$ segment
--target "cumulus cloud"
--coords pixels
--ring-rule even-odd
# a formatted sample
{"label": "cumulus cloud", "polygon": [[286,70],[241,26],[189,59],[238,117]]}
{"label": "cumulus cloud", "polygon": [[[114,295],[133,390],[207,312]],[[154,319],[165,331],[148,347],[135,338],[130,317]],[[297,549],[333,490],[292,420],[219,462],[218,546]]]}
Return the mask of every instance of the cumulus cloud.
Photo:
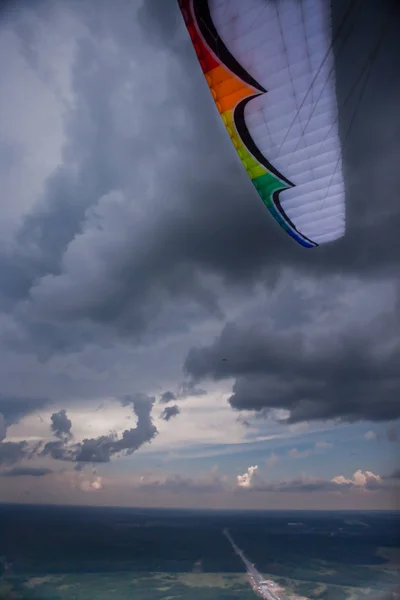
{"label": "cumulus cloud", "polygon": [[256,465],[254,466],[249,466],[247,470],[244,474],[240,475],[237,476],[237,483],[238,487],[245,488],[249,488],[253,486],[257,476],[258,470],[258,466]]}
{"label": "cumulus cloud", "polygon": [[[360,328],[347,329],[336,334],[332,331],[322,335],[317,331],[315,335],[306,330],[280,331],[261,324],[247,326],[229,322],[211,345],[191,349],[185,363],[185,372],[197,380],[208,377],[217,380],[235,378],[233,393],[229,399],[232,409],[241,410],[270,411],[274,409],[285,409],[289,412],[288,423],[316,420],[339,419],[349,422],[359,420],[386,421],[400,417],[400,380],[397,366],[400,362],[400,327],[393,332],[393,322],[382,317],[366,331]],[[218,357],[229,353],[229,361],[221,362]],[[400,312],[395,321],[400,321]]]}
{"label": "cumulus cloud", "polygon": [[95,492],[100,490],[103,489],[103,481],[102,477],[98,476],[93,477],[95,478],[89,479],[84,479],[84,480],[80,482],[80,489],[85,492]]}
{"label": "cumulus cloud", "polygon": [[67,410],[63,409],[58,412],[51,415],[51,429],[56,437],[62,438],[62,439],[71,437],[71,430],[72,424],[71,420],[67,416],[66,411]]}
{"label": "cumulus cloud", "polygon": [[174,405],[165,407],[161,414],[161,418],[166,421],[168,421],[172,418],[177,416],[180,412],[180,408],[176,404]]}
{"label": "cumulus cloud", "polygon": [[109,462],[112,456],[122,453],[128,455],[132,454],[144,444],[150,442],[159,433],[152,420],[151,414],[156,398],[140,393],[124,396],[121,402],[124,406],[132,406],[133,412],[137,418],[136,427],[123,431],[122,436],[112,433],[94,438],[86,438],[77,443],[66,445],[64,441],[48,442],[42,451],[42,455],[49,455],[54,459],[81,463],[90,462],[94,463]]}
{"label": "cumulus cloud", "polygon": [[96,469],[93,469],[89,472],[84,469],[72,470],[74,471],[64,470],[57,474],[56,482],[62,485],[66,484],[72,488],[72,489],[87,493],[98,493],[106,487],[104,478],[98,474]]}
{"label": "cumulus cloud", "polygon": [[[357,470],[350,479],[340,475],[327,479],[318,478],[303,474],[293,480],[269,481],[264,478],[257,465],[250,466],[243,474],[237,476],[234,482],[226,476],[219,474],[217,470],[212,470],[207,474],[194,477],[186,477],[176,474],[163,477],[155,477],[151,475],[143,476],[134,484],[135,488],[144,491],[165,491],[178,494],[204,492],[208,493],[223,492],[284,493],[315,493],[320,492],[342,494],[354,492],[375,492],[379,490],[394,490],[393,486],[385,485],[385,478],[368,471]],[[393,473],[392,479],[396,478]]]}
{"label": "cumulus cloud", "polygon": [[358,469],[351,478],[346,478],[341,475],[337,476],[332,479],[332,482],[339,485],[346,485],[350,484],[355,486],[364,488],[373,489],[379,485],[382,480],[381,476],[375,474],[369,471],[364,472],[360,469]]}
{"label": "cumulus cloud", "polygon": [[355,490],[367,490],[372,491],[385,488],[384,481],[382,477],[369,471],[357,470],[349,479],[342,475],[338,475],[330,479],[324,479],[313,477],[303,474],[296,479],[284,481],[266,481],[257,472],[257,477],[255,477],[256,472],[253,467],[249,467],[248,471],[243,475],[237,477],[237,488],[242,488],[254,491],[274,492],[278,493],[309,492],[341,492]]}

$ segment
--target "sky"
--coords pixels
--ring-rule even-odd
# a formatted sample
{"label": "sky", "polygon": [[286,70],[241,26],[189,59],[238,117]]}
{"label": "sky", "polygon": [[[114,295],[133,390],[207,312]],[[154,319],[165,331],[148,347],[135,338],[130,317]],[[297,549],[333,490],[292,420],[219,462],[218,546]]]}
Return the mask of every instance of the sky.
{"label": "sky", "polygon": [[[251,509],[398,509],[400,418],[400,236],[400,115],[399,44],[396,34],[400,16],[396,2],[363,3],[342,57],[336,57],[336,85],[346,198],[346,235],[341,239],[314,249],[301,248],[275,223],[259,199],[231,145],[209,93],[175,0],[82,1],[3,2],[0,17],[0,192],[2,216],[0,226],[0,502]],[[384,25],[386,31],[359,104],[349,94]],[[333,27],[337,26],[347,3],[334,2]]]}

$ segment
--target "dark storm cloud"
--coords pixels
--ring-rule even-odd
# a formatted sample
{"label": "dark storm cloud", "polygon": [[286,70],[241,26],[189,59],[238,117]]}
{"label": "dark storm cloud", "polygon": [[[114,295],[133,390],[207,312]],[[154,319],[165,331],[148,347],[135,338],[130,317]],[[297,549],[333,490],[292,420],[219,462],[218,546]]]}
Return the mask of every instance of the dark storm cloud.
{"label": "dark storm cloud", "polygon": [[[0,270],[4,306],[14,306],[16,300],[27,298],[36,282],[43,283],[33,290],[43,316],[24,312],[18,316],[37,344],[37,352],[50,343],[56,352],[81,347],[94,332],[81,323],[75,329],[59,323],[60,315],[72,322],[81,319],[104,324],[110,323],[132,332],[140,333],[159,310],[164,296],[180,294],[194,296],[209,309],[214,310],[215,301],[189,266],[191,259],[184,259],[183,246],[187,243],[186,236],[179,232],[188,219],[193,220],[184,205],[178,222],[171,221],[170,206],[164,207],[163,195],[155,199],[151,222],[142,222],[142,228],[127,226],[125,234],[121,229],[119,244],[109,237],[115,235],[107,226],[99,242],[103,249],[105,269],[95,278],[84,275],[85,286],[76,280],[76,269],[81,259],[77,256],[69,261],[69,273],[61,263],[67,245],[82,228],[81,250],[90,257],[90,239],[86,242],[84,221],[93,225],[93,220],[109,222],[109,212],[119,210],[121,220],[133,221],[137,217],[129,212],[130,199],[120,206],[106,195],[114,190],[127,189],[129,194],[135,193],[139,202],[145,191],[136,181],[131,181],[131,155],[135,154],[136,172],[150,160],[154,161],[154,140],[160,146],[171,147],[170,140],[177,132],[173,127],[173,118],[166,121],[163,114],[178,115],[188,109],[178,105],[172,86],[170,98],[166,97],[161,106],[158,93],[153,102],[151,97],[144,99],[148,110],[143,121],[143,135],[121,141],[120,133],[114,130],[115,118],[112,108],[113,91],[119,90],[130,76],[126,48],[119,63],[114,64],[111,57],[102,56],[93,42],[84,39],[80,44],[73,76],[73,82],[77,97],[77,106],[66,121],[69,140],[65,155],[69,159],[48,180],[43,198],[36,209],[26,218],[16,237],[18,250],[14,252],[4,250],[0,255]],[[140,60],[140,44],[131,46],[131,55]],[[171,178],[179,177],[179,161],[176,166],[171,162]],[[85,218],[85,211],[98,203],[98,207]],[[173,79],[184,75],[177,66]],[[35,247],[34,254],[24,249]],[[188,145],[188,140],[182,140],[182,146]],[[153,218],[157,214],[161,215],[159,220]],[[46,313],[55,316],[52,321]]]}
{"label": "dark storm cloud", "polygon": [[162,394],[159,401],[161,403],[167,403],[175,400],[176,398],[175,394],[174,393],[170,391],[167,391],[163,393]]}
{"label": "dark storm cloud", "polygon": [[[264,411],[275,409],[285,409],[289,411],[288,421],[293,423],[310,420],[341,419],[347,421],[363,420],[384,421],[400,417],[400,379],[398,368],[400,361],[400,336],[396,339],[393,345],[385,348],[381,346],[391,340],[390,329],[396,321],[381,319],[368,329],[353,331],[350,327],[345,333],[325,335],[309,339],[304,333],[288,333],[272,331],[261,326],[241,327],[235,324],[228,324],[212,345],[202,348],[194,348],[189,352],[185,364],[186,373],[195,380],[210,377],[216,380],[232,378],[236,379],[229,402],[234,409]],[[221,362],[220,356],[228,356],[227,362]]]}
{"label": "dark storm cloud", "polygon": [[[41,456],[50,456],[56,460],[67,460],[67,453],[64,440],[62,441],[54,441],[46,443],[41,451]],[[70,456],[70,460],[72,460],[72,456],[71,452],[68,456]]]}
{"label": "dark storm cloud", "polygon": [[44,408],[50,404],[50,400],[41,398],[15,397],[4,396],[0,395],[0,413],[3,415],[6,425],[10,425],[18,422],[22,418],[27,415],[38,411],[39,410]]}
{"label": "dark storm cloud", "polygon": [[[395,27],[390,29],[372,73],[368,89],[344,150],[348,213],[348,229],[345,239],[310,252],[298,247],[271,219],[240,167],[216,114],[176,7],[145,2],[139,19],[145,39],[149,31],[157,49],[151,55],[139,35],[127,35],[125,7],[119,15],[108,3],[100,3],[97,13],[86,5],[81,10],[91,24],[92,39],[81,38],[73,73],[76,106],[67,118],[68,143],[65,152],[66,162],[48,179],[43,199],[22,224],[16,238],[17,250],[0,252],[0,276],[3,305],[11,310],[17,300],[33,299],[15,313],[27,333],[34,341],[33,349],[43,357],[81,347],[94,337],[103,339],[95,326],[110,327],[120,335],[141,335],[160,324],[155,322],[168,302],[194,302],[206,311],[222,315],[217,293],[203,281],[203,274],[217,274],[228,284],[249,286],[259,280],[272,284],[285,264],[296,268],[298,273],[321,275],[332,273],[388,276],[399,267],[399,241],[400,213],[396,196],[399,188],[398,65],[398,45]],[[141,114],[141,135],[133,128],[123,140],[117,127],[113,103],[128,79],[135,82],[140,75],[130,67],[130,59],[140,61],[145,58],[149,61],[144,72],[154,72],[154,78],[139,79],[142,95],[135,94],[136,112]],[[349,86],[360,70],[350,56],[366,57],[374,40],[365,33],[378,18],[376,7],[364,6],[364,14],[345,57],[337,65],[339,106],[345,101]],[[159,189],[149,201],[139,175],[160,156],[167,162],[157,170]],[[108,32],[117,48],[117,59],[101,51],[97,41]],[[157,71],[168,70],[167,87],[159,93]],[[117,110],[121,117],[132,113],[133,96]],[[132,198],[148,208],[148,214],[132,213]],[[383,15],[388,4],[381,2],[378,14]],[[344,129],[349,116],[343,113]],[[170,52],[169,63],[161,61]],[[163,192],[168,184],[168,202]],[[79,16],[79,5],[73,5]]]}
{"label": "dark storm cloud", "polygon": [[15,467],[1,473],[1,476],[6,477],[27,477],[25,476],[34,477],[43,477],[52,473],[52,470],[47,468],[23,467]]}
{"label": "dark storm cloud", "polygon": [[[3,300],[13,302],[19,299],[26,298],[35,280],[43,276],[59,272],[61,258],[68,244],[80,228],[86,209],[97,202],[101,196],[118,187],[124,180],[121,171],[125,168],[127,173],[131,171],[127,155],[140,148],[140,156],[136,153],[136,162],[149,158],[151,151],[151,135],[147,144],[134,139],[123,142],[113,130],[112,92],[130,77],[126,59],[121,69],[114,65],[112,57],[102,55],[97,46],[87,38],[80,42],[73,72],[73,85],[77,93],[75,109],[68,115],[67,124],[69,139],[65,154],[65,164],[57,169],[47,182],[44,196],[37,208],[26,218],[19,231],[16,239],[18,250],[11,254],[4,250],[0,256],[1,288]],[[57,340],[57,327],[45,321],[31,324],[33,334],[41,334],[54,340],[55,345],[61,350],[73,342],[64,330]],[[119,151],[117,156],[110,152],[112,146]],[[98,318],[108,320],[104,311]],[[107,6],[99,4],[99,9],[105,11]],[[32,254],[27,248],[36,248]]]}
{"label": "dark storm cloud", "polygon": [[71,436],[71,430],[72,424],[71,420],[67,416],[66,411],[67,410],[63,409],[58,412],[51,415],[51,429],[56,437],[62,438],[67,437],[67,438]]}
{"label": "dark storm cloud", "polygon": [[160,415],[163,420],[168,421],[172,418],[175,417],[180,414],[180,408],[176,404],[174,405],[165,407],[165,408]]}
{"label": "dark storm cloud", "polygon": [[[107,90],[114,85],[117,73],[99,57],[95,55],[94,46],[84,41],[80,44],[73,76],[74,86],[80,90],[77,96],[77,105],[67,121],[67,128],[70,140],[65,155],[70,157],[63,166],[58,168],[47,181],[44,196],[38,207],[26,217],[16,237],[17,249],[13,254],[4,252],[0,255],[1,289],[4,299],[8,298],[10,302],[27,297],[28,293],[36,279],[59,270],[60,260],[67,245],[78,230],[86,209],[102,195],[102,190],[108,191],[116,181],[116,175],[107,165],[108,161],[104,155],[103,148],[107,145],[106,140],[107,134],[106,129],[110,121],[110,94]],[[104,121],[104,129],[90,135],[90,123]],[[51,336],[58,332],[52,330],[51,324],[42,324],[42,334]],[[85,177],[86,167],[94,174],[93,169],[99,168],[100,177]],[[104,79],[96,72],[95,66],[99,66]],[[36,249],[33,254],[28,251],[30,247]],[[74,172],[78,166],[78,173]],[[97,139],[96,143],[93,134]]]}
{"label": "dark storm cloud", "polygon": [[29,448],[27,442],[23,441],[19,442],[0,442],[0,465],[10,465],[20,461],[28,456],[29,452]]}
{"label": "dark storm cloud", "polygon": [[155,399],[144,394],[139,393],[131,395],[126,395],[120,402],[125,406],[131,405],[137,420],[136,427],[124,431],[119,439],[116,434],[112,433],[94,438],[86,438],[75,444],[67,445],[64,441],[48,442],[42,451],[42,455],[48,455],[57,460],[69,461],[81,463],[88,462],[96,463],[109,462],[112,456],[121,453],[128,455],[132,454],[144,444],[150,442],[158,433],[157,429],[153,423],[151,415]]}

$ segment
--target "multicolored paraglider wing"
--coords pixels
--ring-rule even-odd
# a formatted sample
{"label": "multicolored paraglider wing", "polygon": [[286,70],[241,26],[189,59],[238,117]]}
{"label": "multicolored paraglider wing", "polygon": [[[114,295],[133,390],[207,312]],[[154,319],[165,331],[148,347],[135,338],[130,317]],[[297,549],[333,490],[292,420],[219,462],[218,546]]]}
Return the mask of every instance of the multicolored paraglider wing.
{"label": "multicolored paraglider wing", "polygon": [[336,106],[333,58],[330,48],[329,17],[326,0],[201,0],[177,0],[202,69],[216,105],[241,161],[264,203],[281,227],[303,246],[312,247],[341,237],[345,231],[344,190]]}

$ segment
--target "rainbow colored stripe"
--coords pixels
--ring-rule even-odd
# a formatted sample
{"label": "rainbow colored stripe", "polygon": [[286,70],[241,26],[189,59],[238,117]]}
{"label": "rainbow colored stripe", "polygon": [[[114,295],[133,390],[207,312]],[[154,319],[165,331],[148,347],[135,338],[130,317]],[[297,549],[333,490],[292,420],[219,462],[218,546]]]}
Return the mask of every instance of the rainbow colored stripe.
{"label": "rainbow colored stripe", "polygon": [[[279,193],[283,190],[294,185],[283,176],[277,172],[256,147],[247,130],[244,120],[244,107],[247,102],[266,91],[239,65],[226,48],[214,27],[210,38],[209,34],[213,24],[195,16],[204,11],[209,15],[207,0],[178,0],[182,15],[206,80],[215,103],[238,155],[263,202],[279,225],[292,237],[304,247],[316,247],[316,243],[303,236],[290,221],[282,209],[279,202]],[[216,48],[216,52],[210,47],[211,43]]]}

